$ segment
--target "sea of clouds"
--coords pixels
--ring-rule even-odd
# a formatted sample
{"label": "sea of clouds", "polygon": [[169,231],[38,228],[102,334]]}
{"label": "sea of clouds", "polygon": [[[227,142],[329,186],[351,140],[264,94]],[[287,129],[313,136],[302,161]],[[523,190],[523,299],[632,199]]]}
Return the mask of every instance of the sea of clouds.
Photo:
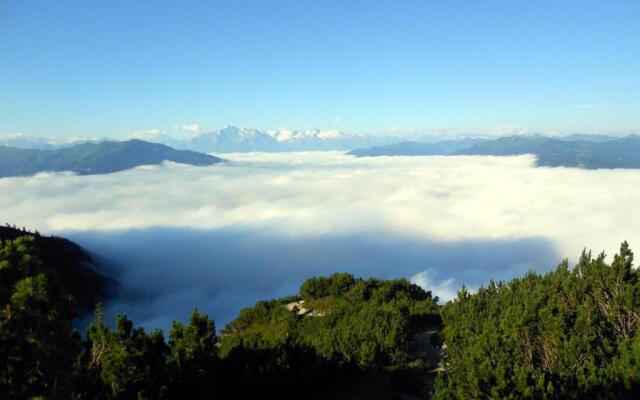
{"label": "sea of clouds", "polygon": [[73,239],[97,255],[123,286],[118,298],[107,306],[110,313],[124,312],[149,327],[167,327],[172,319],[185,320],[194,305],[209,313],[221,325],[234,317],[240,307],[252,305],[255,301],[295,293],[300,283],[309,276],[347,270],[363,277],[406,277],[446,300],[452,299],[462,284],[475,288],[491,279],[507,279],[529,270],[548,271],[566,256],[574,260],[584,248],[614,253],[622,240],[639,245],[640,197],[640,170],[586,170],[570,168],[534,168],[534,157],[400,157],[354,158],[337,152],[305,153],[256,153],[223,155],[227,162],[209,167],[194,167],[172,164],[142,168],[106,175],[41,174],[34,177],[0,179],[0,208],[4,221]]}

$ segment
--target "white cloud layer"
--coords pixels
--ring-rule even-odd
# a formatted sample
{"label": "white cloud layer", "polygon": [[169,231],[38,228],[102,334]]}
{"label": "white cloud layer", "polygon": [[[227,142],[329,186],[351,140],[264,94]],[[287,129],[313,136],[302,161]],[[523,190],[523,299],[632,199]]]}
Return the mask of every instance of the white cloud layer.
{"label": "white cloud layer", "polygon": [[408,157],[357,159],[337,153],[224,154],[230,162],[208,167],[175,166],[149,167],[107,175],[85,176],[46,174],[28,178],[0,179],[0,205],[5,219],[51,232],[65,230],[112,230],[155,227],[186,227],[208,229],[231,227],[262,227],[283,235],[320,235],[380,231],[441,241],[473,239],[490,240],[542,237],[552,240],[564,254],[571,255],[583,247],[612,250],[624,239],[640,244],[640,234],[630,222],[640,220],[640,210],[636,203],[640,196],[640,170],[585,170],[570,168],[534,168],[532,157]]}
{"label": "white cloud layer", "polygon": [[25,136],[23,132],[12,132],[8,133],[0,133],[0,140],[13,140],[18,139],[26,137]]}
{"label": "white cloud layer", "polygon": [[[547,269],[564,257],[575,258],[584,247],[612,254],[624,239],[639,247],[640,193],[640,170],[584,170],[568,168],[534,168],[532,157],[434,157],[354,158],[338,153],[254,153],[222,155],[230,162],[207,167],[192,167],[173,164],[137,169],[109,175],[81,176],[66,174],[41,174],[35,177],[0,179],[0,220],[65,235],[124,264],[140,250],[126,247],[134,244],[163,251],[160,261],[172,259],[172,270],[179,270],[168,283],[181,289],[171,295],[193,300],[189,307],[209,300],[215,316],[227,321],[231,314],[223,310],[226,299],[236,299],[233,307],[250,304],[258,293],[262,298],[292,290],[308,275],[349,269],[361,275],[406,276],[431,289],[444,300],[451,298],[462,282],[474,286],[490,279],[517,275],[529,268]],[[190,252],[200,254],[195,262],[182,250],[190,246],[182,234],[175,234],[158,244],[142,233],[159,229],[179,231],[187,229],[194,241],[203,244]],[[228,290],[248,278],[244,265],[256,265],[262,282],[272,282],[260,290],[245,286],[246,292]],[[154,267],[140,259],[140,271],[149,271],[149,276],[136,275],[133,281],[142,282],[157,279]],[[115,237],[135,228],[137,235],[124,241]],[[150,311],[140,317],[155,322],[159,317]],[[211,232],[234,232],[232,241]],[[207,287],[213,291],[227,291],[224,299],[207,292]],[[217,265],[215,273],[203,273],[211,263]],[[113,241],[108,245],[102,242],[109,234]],[[131,285],[131,292],[140,291],[141,286]],[[169,300],[161,296],[156,304]],[[91,232],[90,240],[82,232]],[[247,254],[256,256],[247,262]]]}
{"label": "white cloud layer", "polygon": [[157,138],[163,135],[163,134],[160,130],[156,129],[149,129],[145,130],[141,130],[133,132],[128,136],[133,139],[146,140],[152,140]]}

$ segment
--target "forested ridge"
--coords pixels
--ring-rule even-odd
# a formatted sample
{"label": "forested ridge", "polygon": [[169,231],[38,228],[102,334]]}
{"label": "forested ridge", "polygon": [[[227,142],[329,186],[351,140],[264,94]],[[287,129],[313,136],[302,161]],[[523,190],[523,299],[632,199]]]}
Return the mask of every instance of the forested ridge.
{"label": "forested ridge", "polygon": [[28,176],[43,172],[57,172],[70,171],[80,175],[103,174],[121,171],[144,165],[156,165],[166,161],[199,166],[213,165],[223,160],[213,156],[188,150],[177,150],[164,145],[133,139],[122,142],[112,141],[105,141],[97,143],[84,143],[57,149],[29,149],[12,147],[0,145],[0,178],[7,177]]}
{"label": "forested ridge", "polygon": [[640,168],[640,137],[636,135],[630,135],[623,138],[582,135],[572,135],[568,137],[549,137],[538,135],[527,136],[521,135],[500,137],[496,139],[474,139],[470,138],[434,143],[400,142],[381,146],[357,149],[347,153],[359,157],[398,156],[424,156],[441,155],[445,156],[476,155],[511,156],[516,155],[531,154],[536,156],[536,165],[544,167],[573,167],[589,169]]}
{"label": "forested ridge", "polygon": [[565,260],[553,271],[542,275],[533,272],[507,282],[491,282],[474,293],[462,288],[455,300],[439,307],[436,296],[405,280],[361,279],[344,272],[305,281],[296,296],[260,302],[244,310],[217,334],[214,322],[196,308],[186,323],[174,322],[168,332],[144,330],[124,315],[107,322],[102,306],[95,307],[94,319],[82,336],[72,324],[79,313],[74,293],[43,250],[41,235],[6,228],[0,240],[0,398],[93,399],[260,398],[370,398],[381,399],[426,397],[420,377],[437,367],[415,353],[416,337],[427,328],[444,326],[436,344],[447,349],[432,396],[439,399],[600,398],[636,398],[640,392],[640,284],[630,248],[626,243],[609,264],[603,254],[593,257],[586,251],[572,269]]}

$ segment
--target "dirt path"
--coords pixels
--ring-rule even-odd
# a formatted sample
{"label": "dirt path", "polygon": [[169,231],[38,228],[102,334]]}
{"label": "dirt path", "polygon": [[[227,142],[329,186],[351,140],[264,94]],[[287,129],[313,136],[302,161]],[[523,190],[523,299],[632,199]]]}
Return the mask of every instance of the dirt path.
{"label": "dirt path", "polygon": [[437,373],[443,370],[443,368],[441,364],[444,352],[439,346],[432,344],[441,327],[435,327],[431,329],[417,334],[415,338],[416,344],[416,352],[419,357],[425,360],[428,370],[423,381],[426,387],[427,393],[433,389],[437,375]]}
{"label": "dirt path", "polygon": [[433,343],[436,335],[438,334],[441,328],[440,326],[432,326],[418,333],[414,337],[414,346],[412,352],[415,356],[423,361],[426,366],[426,370],[421,371],[418,379],[422,386],[419,395],[402,395],[403,399],[409,400],[420,399],[424,400],[428,398],[430,393],[434,387],[436,378],[438,373],[443,370],[441,363],[444,353],[443,349]]}

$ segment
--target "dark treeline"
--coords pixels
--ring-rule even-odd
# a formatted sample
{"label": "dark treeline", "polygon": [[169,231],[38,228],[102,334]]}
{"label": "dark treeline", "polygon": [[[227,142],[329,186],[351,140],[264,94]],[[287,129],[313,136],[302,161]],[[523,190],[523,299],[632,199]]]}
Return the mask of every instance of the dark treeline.
{"label": "dark treeline", "polygon": [[83,339],[73,328],[75,313],[73,294],[66,290],[58,272],[41,261],[41,250],[34,236],[1,241],[0,253],[0,398],[104,399],[240,398],[258,396],[264,398],[358,398],[351,391],[355,383],[370,381],[381,375],[401,376],[412,360],[409,351],[412,331],[438,318],[438,306],[431,294],[404,280],[387,281],[357,279],[348,274],[336,274],[328,278],[311,279],[302,288],[300,296],[258,303],[255,307],[242,310],[238,318],[225,328],[221,337],[217,337],[214,322],[195,309],[187,324],[174,322],[166,338],[161,330],[147,332],[125,316],[118,316],[112,329],[105,319],[103,309],[99,305]]}
{"label": "dark treeline", "polygon": [[21,237],[30,237],[32,241],[32,247],[37,249],[37,256],[40,262],[44,264],[44,272],[55,275],[55,278],[73,298],[74,311],[78,313],[91,313],[97,303],[109,299],[117,290],[117,281],[101,273],[95,264],[91,254],[72,241],[59,237],[42,235],[36,230],[32,231],[24,227],[18,227],[6,224],[0,227],[0,241],[14,240]]}
{"label": "dark treeline", "polygon": [[440,308],[431,293],[404,280],[359,279],[344,273],[308,279],[297,296],[262,302],[244,310],[217,335],[214,322],[196,309],[186,324],[175,322],[166,334],[159,330],[148,332],[125,316],[106,322],[101,305],[95,309],[95,318],[82,337],[72,326],[78,311],[73,291],[66,287],[63,270],[43,262],[43,241],[29,234],[22,237],[0,238],[0,398],[83,399],[268,398],[355,398],[368,399],[399,398],[400,394],[424,395],[424,378],[436,365],[416,355],[415,347],[418,334],[444,323],[440,339],[447,351],[432,396],[439,399],[637,398],[640,393],[640,273],[632,266],[633,256],[626,242],[609,265],[602,254],[595,258],[585,252],[574,269],[564,261],[555,271],[542,275],[531,272],[522,278],[490,284],[472,294],[463,288],[456,299]]}

